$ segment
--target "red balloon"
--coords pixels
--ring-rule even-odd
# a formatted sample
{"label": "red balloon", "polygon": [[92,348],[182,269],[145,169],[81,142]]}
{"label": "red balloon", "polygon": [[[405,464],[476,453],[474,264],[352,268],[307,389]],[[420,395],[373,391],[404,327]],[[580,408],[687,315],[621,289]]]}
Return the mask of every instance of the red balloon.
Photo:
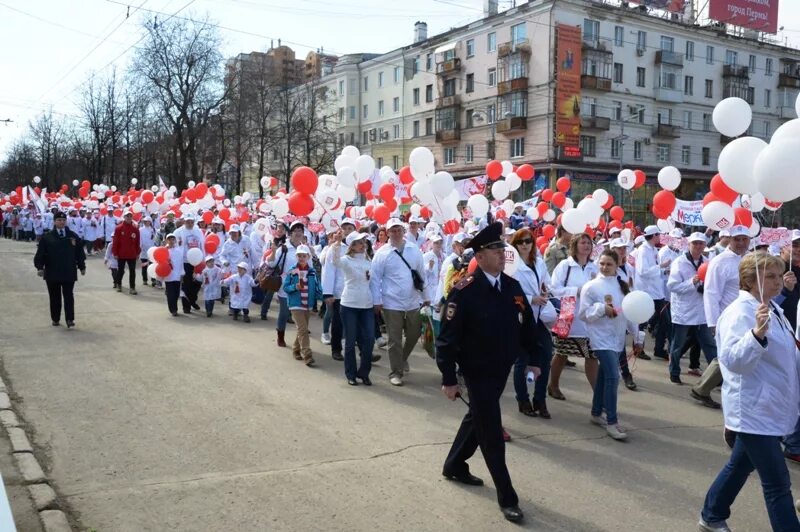
{"label": "red balloon", "polygon": [[165,247],[159,247],[154,251],[153,255],[155,262],[160,264],[164,263],[169,264],[169,250]]}
{"label": "red balloon", "polygon": [[539,236],[536,240],[535,245],[536,243],[537,248],[539,248],[548,244],[549,239],[545,236]]}
{"label": "red balloon", "polygon": [[196,197],[199,198],[203,198],[206,194],[208,191],[208,186],[204,183],[200,182],[202,183],[198,183],[195,187]]}
{"label": "red balloon", "polygon": [[460,227],[458,220],[448,220],[443,226],[443,231],[447,234],[455,234],[459,231]]}
{"label": "red balloon", "polygon": [[389,210],[390,212],[394,212],[397,208],[397,201],[393,198],[389,198],[391,199],[385,201],[384,204]]}
{"label": "red balloon", "polygon": [[527,181],[533,178],[534,174],[535,174],[535,170],[533,166],[529,164],[523,164],[518,168],[516,173],[522,181]]}
{"label": "red balloon", "polygon": [[504,209],[498,209],[495,214],[495,218],[499,220],[499,219],[503,219],[507,217],[507,215]]}
{"label": "red balloon", "polygon": [[75,202],[74,207],[77,210],[81,210],[79,209],[83,208],[83,203],[81,202]]}
{"label": "red balloon", "polygon": [[609,230],[617,228],[618,229],[622,229],[623,225],[620,220],[612,220],[608,225]]}
{"label": "red balloon", "polygon": [[84,199],[86,199],[89,193],[89,190],[85,188],[81,188],[79,191],[79,196]]}
{"label": "red balloon", "polygon": [[541,197],[542,201],[549,202],[551,201],[554,193],[553,190],[549,189],[544,189],[541,194]]}
{"label": "red balloon", "polygon": [[413,183],[414,179],[409,166],[405,166],[400,169],[399,174],[400,183],[407,184]]}
{"label": "red balloon", "polygon": [[219,212],[219,217],[224,221],[225,221],[229,220],[231,215],[230,211],[226,208],[225,209],[221,209]]}
{"label": "red balloon", "polygon": [[635,186],[634,184],[634,189],[637,189],[644,185],[646,180],[646,174],[641,170],[636,169],[634,172],[636,179]]}
{"label": "red balloon", "polygon": [[614,200],[613,196],[609,194],[608,196],[608,200],[606,202],[603,206],[603,209],[606,210],[610,208],[614,204]]}
{"label": "red balloon", "polygon": [[543,216],[545,212],[549,209],[549,207],[548,203],[543,202],[539,202],[536,207],[536,209],[541,217],[542,216]]}
{"label": "red balloon", "polygon": [[160,277],[164,278],[170,275],[172,271],[172,265],[168,262],[164,262],[160,263],[157,263],[155,270],[156,275]]}
{"label": "red balloon", "polygon": [[700,280],[701,281],[705,281],[707,271],[709,263],[708,261],[707,261],[700,265],[700,266],[697,271],[697,275]]}
{"label": "red balloon", "polygon": [[[291,180],[291,185],[294,190],[303,194],[308,195],[314,194],[316,192],[318,185],[318,177],[316,172],[312,169],[305,166],[301,166],[292,173]],[[308,211],[310,213],[313,208],[313,201],[312,203],[312,209]]]}
{"label": "red balloon", "polygon": [[709,192],[704,196],[703,201],[703,206],[705,206],[709,203],[715,201],[723,201],[715,195],[713,193]]}
{"label": "red balloon", "polygon": [[366,216],[371,218],[372,217],[375,206],[373,205],[367,205],[365,208],[365,214]]}
{"label": "red balloon", "polygon": [[560,209],[564,206],[566,200],[566,196],[561,192],[556,192],[558,193],[553,194],[551,201],[552,204]]}
{"label": "red balloon", "polygon": [[113,212],[114,216],[118,218],[122,216],[122,210],[120,209],[115,209]]}
{"label": "red balloon", "polygon": [[381,204],[374,207],[372,211],[372,218],[378,223],[382,225],[386,223],[390,219],[391,212],[386,205]]}
{"label": "red balloon", "polygon": [[746,208],[739,207],[734,209],[735,217],[735,225],[742,225],[749,228],[752,225],[753,221],[752,213]]}
{"label": "red balloon", "polygon": [[486,174],[492,181],[496,180],[500,178],[502,174],[502,163],[496,160],[491,160],[486,165]]}
{"label": "red balloon", "polygon": [[204,248],[207,254],[214,254],[217,250],[219,246],[220,242],[219,236],[215,234],[209,234],[206,238],[204,244]]}
{"label": "red balloon", "polygon": [[625,213],[623,209],[619,206],[615,206],[610,209],[609,213],[612,219],[614,220],[621,221],[624,217]]}
{"label": "red balloon", "polygon": [[290,193],[288,200],[289,210],[297,216],[305,216],[311,213],[314,209],[314,200],[311,195],[297,191]]}
{"label": "red balloon", "polygon": [[556,187],[559,192],[565,193],[570,189],[571,183],[569,177],[562,177],[557,180]]}
{"label": "red balloon", "polygon": [[428,219],[432,216],[432,212],[427,206],[423,206],[420,211],[420,216],[424,218]]}
{"label": "red balloon", "polygon": [[661,190],[654,195],[653,200],[652,211],[655,216],[660,219],[666,219],[671,215],[677,203],[677,201],[674,195],[671,191]]}
{"label": "red balloon", "polygon": [[357,184],[357,189],[361,194],[365,194],[366,195],[370,192],[372,187],[372,183],[370,180],[366,180]]}
{"label": "red balloon", "polygon": [[711,193],[722,201],[730,205],[735,201],[738,196],[738,193],[730,188],[723,180],[720,174],[716,174],[712,179],[710,185]]}
{"label": "red balloon", "polygon": [[385,183],[379,187],[379,197],[385,201],[388,201],[394,198],[395,193],[395,189],[393,184],[389,183]]}
{"label": "red balloon", "polygon": [[556,230],[554,226],[550,224],[547,224],[542,227],[542,236],[548,240],[552,239],[555,234]]}
{"label": "red balloon", "polygon": [[195,189],[186,189],[184,192],[183,197],[189,202],[195,202],[197,198],[196,192]]}
{"label": "red balloon", "polygon": [[81,184],[81,188],[91,189],[91,185],[90,181],[86,180],[83,180]]}
{"label": "red balloon", "polygon": [[194,272],[195,274],[199,274],[203,272],[203,271],[206,267],[205,260],[194,267]]}
{"label": "red balloon", "polygon": [[214,216],[212,212],[208,211],[207,211],[203,213],[201,217],[203,221],[207,224],[211,224],[213,220]]}
{"label": "red balloon", "polygon": [[143,191],[141,195],[142,202],[146,204],[150,204],[154,201],[155,197],[154,193],[151,191]]}
{"label": "red balloon", "polygon": [[473,257],[470,261],[468,265],[468,269],[467,270],[468,274],[472,274],[475,271],[478,266],[477,261],[475,257]]}
{"label": "red balloon", "polygon": [[595,238],[595,231],[588,225],[586,225],[585,229],[583,232],[587,234],[593,239]]}
{"label": "red balloon", "polygon": [[539,251],[541,255],[543,255],[545,254],[549,244],[547,243],[544,244],[540,246],[539,247]]}

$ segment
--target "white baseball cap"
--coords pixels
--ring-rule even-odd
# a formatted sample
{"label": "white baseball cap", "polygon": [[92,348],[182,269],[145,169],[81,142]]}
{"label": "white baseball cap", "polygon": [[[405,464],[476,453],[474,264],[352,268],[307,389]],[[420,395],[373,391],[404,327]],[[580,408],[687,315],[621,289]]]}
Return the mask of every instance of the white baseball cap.
{"label": "white baseball cap", "polygon": [[240,226],[237,224],[232,224],[229,229],[228,232],[241,232]]}
{"label": "white baseball cap", "polygon": [[793,229],[791,233],[791,239],[792,241],[800,239],[800,230],[797,229]]}
{"label": "white baseball cap", "polygon": [[725,229],[724,229],[719,232],[719,236],[720,238],[727,237],[731,237],[731,233],[729,230]]}
{"label": "white baseball cap", "polygon": [[614,238],[616,239],[612,239],[609,243],[609,246],[611,249],[618,248],[628,247],[628,242],[621,238]]}
{"label": "white baseball cap", "polygon": [[650,225],[645,228],[644,232],[644,236],[649,236],[658,235],[662,234],[662,231],[655,225]]}
{"label": "white baseball cap", "polygon": [[730,237],[745,236],[750,237],[750,233],[748,228],[742,225],[734,225],[730,230]]}
{"label": "white baseball cap", "polygon": [[215,257],[212,255],[207,255],[205,258],[205,262],[212,261],[210,260],[215,260]]}
{"label": "white baseball cap", "polygon": [[467,234],[462,232],[458,232],[453,238],[453,242],[461,243],[465,240],[469,239],[471,237]]}
{"label": "white baseball cap", "polygon": [[242,261],[237,264],[237,268],[249,269],[249,265],[246,262]]}
{"label": "white baseball cap", "polygon": [[418,216],[411,216],[409,220],[409,223],[425,223],[424,219]]}
{"label": "white baseball cap", "polygon": [[427,237],[429,241],[433,243],[442,241],[443,240],[442,236],[437,233],[429,233]]}
{"label": "white baseball cap", "polygon": [[669,232],[669,236],[675,238],[682,238],[684,235],[682,230],[678,228],[674,228]]}
{"label": "white baseball cap", "polygon": [[296,248],[295,253],[297,255],[302,254],[309,255],[309,257],[311,253],[309,248],[307,245],[301,244]]}
{"label": "white baseball cap", "polygon": [[388,230],[394,227],[399,226],[405,228],[405,227],[402,221],[396,218],[389,219],[386,225],[386,229]]}
{"label": "white baseball cap", "polygon": [[688,238],[688,242],[700,242],[707,243],[707,239],[705,235],[703,233],[699,232],[693,232]]}
{"label": "white baseball cap", "polygon": [[642,235],[638,236],[634,239],[634,244],[637,246],[644,242],[644,236]]}
{"label": "white baseball cap", "polygon": [[621,228],[616,226],[609,229],[609,235],[616,233],[621,233]]}
{"label": "white baseball cap", "polygon": [[191,214],[187,214],[183,216],[184,221],[190,221],[194,222],[195,220],[195,216]]}
{"label": "white baseball cap", "polygon": [[349,224],[353,226],[354,227],[356,227],[356,223],[355,222],[352,218],[346,217],[344,218],[343,218],[339,225],[340,227],[344,225],[345,224]]}
{"label": "white baseball cap", "polygon": [[347,236],[345,241],[347,246],[353,245],[352,244],[357,241],[361,240],[367,237],[367,234],[365,233],[356,232],[354,231]]}

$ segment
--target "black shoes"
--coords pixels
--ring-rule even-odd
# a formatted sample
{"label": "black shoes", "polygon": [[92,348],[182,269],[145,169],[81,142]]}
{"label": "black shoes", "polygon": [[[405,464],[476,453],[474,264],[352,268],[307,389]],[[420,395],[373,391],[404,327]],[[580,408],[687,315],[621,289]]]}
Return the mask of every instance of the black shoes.
{"label": "black shoes", "polygon": [[364,385],[369,386],[373,385],[369,377],[359,377]]}
{"label": "black shoes", "polygon": [[171,312],[170,314],[174,317],[177,317],[178,316],[178,312]]}
{"label": "black shoes", "polygon": [[237,314],[233,314],[233,319],[234,321],[238,321],[239,319],[239,315]]}
{"label": "black shoes", "polygon": [[60,322],[58,321],[52,321],[52,326],[60,326]]}
{"label": "black shoes", "polygon": [[664,361],[669,361],[669,356],[664,354],[654,354],[653,357]]}
{"label": "black shoes", "polygon": [[642,351],[637,356],[639,359],[647,361],[651,360],[651,357]]}
{"label": "black shoes", "polygon": [[690,393],[691,397],[700,402],[704,406],[714,409],[720,409],[721,405],[709,396],[703,396],[698,394],[693,388]]}
{"label": "black shoes", "polygon": [[521,509],[517,506],[512,506],[508,507],[501,507],[501,511],[505,519],[511,522],[517,523],[523,520],[524,515]]}
{"label": "black shoes", "polygon": [[449,480],[459,482],[467,485],[474,486],[482,486],[484,483],[482,479],[471,474],[467,472],[457,475],[443,473],[443,476]]}
{"label": "black shoes", "polygon": [[267,320],[267,316],[265,315],[261,315],[260,318],[262,321],[266,321]]}
{"label": "black shoes", "polygon": [[545,399],[538,401],[534,399],[532,401],[532,405],[534,413],[538,414],[541,418],[546,419],[551,419],[551,416],[548,410]]}
{"label": "black shoes", "polygon": [[332,355],[332,359],[336,361],[343,361],[344,359],[343,355],[341,353],[337,352],[333,352]]}
{"label": "black shoes", "polygon": [[249,315],[245,315],[243,318],[243,322],[246,323],[250,323],[251,321]]}
{"label": "black shoes", "polygon": [[532,407],[531,403],[527,400],[522,401],[518,400],[519,412],[526,416],[533,417],[539,417]]}
{"label": "black shoes", "polygon": [[357,386],[358,384],[358,382],[354,379],[347,379],[347,383],[352,386]]}
{"label": "black shoes", "polygon": [[623,376],[623,379],[626,387],[630,390],[634,391],[638,388],[636,384],[633,380],[632,375],[628,374],[630,375]]}
{"label": "black shoes", "polygon": [[576,367],[576,363],[575,362],[568,359],[565,364],[566,367]]}
{"label": "black shoes", "polygon": [[191,305],[192,309],[196,310],[200,310],[200,308],[199,304],[195,303],[192,303]]}
{"label": "black shoes", "polygon": [[206,312],[206,317],[210,318],[212,316],[212,312]]}
{"label": "black shoes", "polygon": [[70,320],[67,320],[66,322],[67,328],[71,328],[75,326],[75,325],[74,321]]}
{"label": "black shoes", "polygon": [[676,384],[681,385],[683,384],[681,379],[679,375],[670,375],[670,382]]}
{"label": "black shoes", "polygon": [[372,358],[372,362],[379,362],[382,357],[382,355],[373,353]]}

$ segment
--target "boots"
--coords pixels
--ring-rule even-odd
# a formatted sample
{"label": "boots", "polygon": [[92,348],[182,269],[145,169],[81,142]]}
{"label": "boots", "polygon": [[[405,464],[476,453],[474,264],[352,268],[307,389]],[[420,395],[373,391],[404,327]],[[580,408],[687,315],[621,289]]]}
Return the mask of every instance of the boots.
{"label": "boots", "polygon": [[287,347],[284,336],[285,336],[285,331],[277,331],[278,338],[278,342],[277,342],[279,347]]}

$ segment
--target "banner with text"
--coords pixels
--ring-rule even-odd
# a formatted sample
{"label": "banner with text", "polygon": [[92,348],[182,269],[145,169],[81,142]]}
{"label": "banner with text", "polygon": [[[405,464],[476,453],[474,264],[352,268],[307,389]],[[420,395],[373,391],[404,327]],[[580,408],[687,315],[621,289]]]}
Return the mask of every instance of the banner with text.
{"label": "banner with text", "polygon": [[686,0],[629,0],[636,4],[640,4],[652,8],[660,9],[675,13],[684,13],[687,2]]}
{"label": "banner with text", "polygon": [[705,226],[701,215],[703,207],[702,201],[688,201],[678,199],[676,206],[672,214],[672,219],[677,223],[695,226]]}
{"label": "banner with text", "polygon": [[776,34],[778,29],[778,8],[779,0],[709,0],[709,18],[729,24],[762,32]]}
{"label": "banner with text", "polygon": [[556,24],[556,56],[555,75],[556,79],[555,94],[555,145],[560,146],[578,147],[581,129],[580,114],[582,51],[581,27],[564,24]]}

